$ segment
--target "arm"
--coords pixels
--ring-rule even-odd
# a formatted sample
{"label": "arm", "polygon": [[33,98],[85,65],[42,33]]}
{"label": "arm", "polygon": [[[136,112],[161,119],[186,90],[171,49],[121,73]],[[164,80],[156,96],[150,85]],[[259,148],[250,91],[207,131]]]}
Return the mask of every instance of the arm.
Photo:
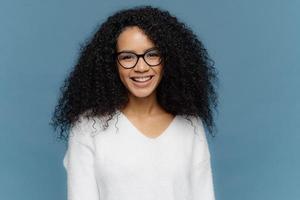
{"label": "arm", "polygon": [[205,160],[197,165],[196,164],[192,170],[191,176],[192,176],[191,180],[192,184],[192,200],[213,200],[215,199],[214,192],[212,175],[210,163],[210,160]]}
{"label": "arm", "polygon": [[195,137],[194,150],[193,164],[191,172],[191,182],[192,200],[215,200],[213,181],[213,177],[211,167],[210,154],[208,144],[206,138],[205,133],[202,122],[201,120],[197,120],[197,136]]}
{"label": "arm", "polygon": [[65,168],[67,173],[67,192],[68,200],[99,200],[99,195],[95,176],[94,171],[94,151],[91,144],[91,139],[88,135],[88,132],[83,128],[82,123],[78,124],[70,129],[70,134],[68,144],[68,148],[65,154],[63,162]]}

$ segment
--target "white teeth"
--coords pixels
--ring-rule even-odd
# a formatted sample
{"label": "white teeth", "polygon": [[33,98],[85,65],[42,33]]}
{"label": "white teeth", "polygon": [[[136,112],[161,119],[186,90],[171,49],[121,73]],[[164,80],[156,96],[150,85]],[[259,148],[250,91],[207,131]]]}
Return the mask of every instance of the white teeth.
{"label": "white teeth", "polygon": [[151,79],[151,76],[146,76],[148,77],[142,77],[136,78],[138,77],[132,78],[134,81],[144,82],[147,81]]}

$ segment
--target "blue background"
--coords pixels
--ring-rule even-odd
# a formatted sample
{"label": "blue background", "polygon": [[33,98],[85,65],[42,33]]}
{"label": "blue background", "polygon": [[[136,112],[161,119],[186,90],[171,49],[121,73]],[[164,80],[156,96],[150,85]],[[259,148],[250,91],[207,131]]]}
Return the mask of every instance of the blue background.
{"label": "blue background", "polygon": [[219,72],[220,84],[219,90],[220,100],[219,112],[215,115],[218,130],[216,138],[208,137],[211,153],[215,188],[217,200],[295,200],[300,198],[300,130],[299,126],[300,98],[299,88],[300,84],[300,39],[300,0],[257,0],[247,1],[243,0],[159,1],[139,1],[53,0],[49,1],[31,0],[1,0],[0,7],[0,132],[0,199],[7,200],[66,200],[66,177],[62,162],[65,146],[56,140],[52,129],[48,124],[58,97],[58,90],[63,80],[73,66],[78,55],[80,44],[90,36],[98,25],[116,10],[145,3],[167,9],[190,26],[204,43],[215,62]]}

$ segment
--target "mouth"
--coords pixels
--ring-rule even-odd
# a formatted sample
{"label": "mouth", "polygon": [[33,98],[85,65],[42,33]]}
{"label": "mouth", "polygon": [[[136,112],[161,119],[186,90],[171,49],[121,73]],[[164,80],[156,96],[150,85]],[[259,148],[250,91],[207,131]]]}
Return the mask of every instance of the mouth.
{"label": "mouth", "polygon": [[143,83],[150,81],[152,79],[153,75],[152,76],[150,75],[151,76],[137,77],[131,77],[130,79],[134,81],[134,82]]}
{"label": "mouth", "polygon": [[137,77],[133,77],[129,78],[131,79],[134,86],[138,88],[144,88],[150,85],[154,76],[155,75],[149,75],[151,76]]}

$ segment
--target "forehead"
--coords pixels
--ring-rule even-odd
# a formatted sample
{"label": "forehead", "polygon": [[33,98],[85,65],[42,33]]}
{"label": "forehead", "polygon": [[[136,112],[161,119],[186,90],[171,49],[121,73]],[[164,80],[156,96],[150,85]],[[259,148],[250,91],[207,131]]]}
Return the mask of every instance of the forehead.
{"label": "forehead", "polygon": [[143,31],[143,30],[136,26],[131,26],[133,27],[126,27],[121,33],[117,39],[117,50],[119,51],[123,51],[127,50],[130,51],[134,51],[138,53],[142,53],[148,49],[154,47],[155,45],[150,39]]}

